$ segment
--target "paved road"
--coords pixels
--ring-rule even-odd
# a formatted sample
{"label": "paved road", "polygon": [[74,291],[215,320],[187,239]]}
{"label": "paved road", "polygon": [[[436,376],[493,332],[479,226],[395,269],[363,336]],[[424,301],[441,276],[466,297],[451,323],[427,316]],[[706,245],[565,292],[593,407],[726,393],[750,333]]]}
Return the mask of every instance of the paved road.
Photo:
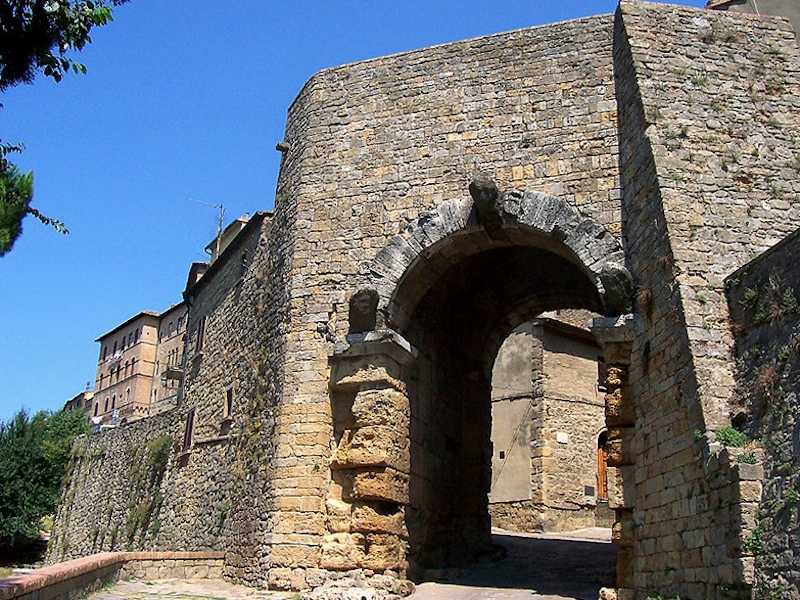
{"label": "paved road", "polygon": [[88,600],[246,600],[273,600],[297,598],[297,594],[290,594],[261,591],[231,584],[223,581],[207,580],[184,581],[172,580],[162,580],[157,582],[134,581],[121,581],[115,584],[108,589],[99,591],[89,596]]}
{"label": "paved road", "polygon": [[[506,555],[501,559],[487,560],[467,569],[448,573],[437,581],[421,583],[409,600],[596,600],[599,588],[611,584],[615,548],[608,542],[609,530],[599,529],[588,529],[565,534],[520,534],[498,531],[494,532],[493,539]],[[89,600],[275,600],[299,597],[298,595],[255,590],[219,581],[186,581],[166,580],[157,582],[121,581],[110,588],[91,595]]]}
{"label": "paved road", "polygon": [[500,560],[482,562],[447,579],[419,584],[409,600],[597,600],[599,587],[611,586],[613,580],[615,549],[609,542],[609,529],[587,529],[564,535],[519,534],[495,531],[492,540],[505,551],[506,555]]}

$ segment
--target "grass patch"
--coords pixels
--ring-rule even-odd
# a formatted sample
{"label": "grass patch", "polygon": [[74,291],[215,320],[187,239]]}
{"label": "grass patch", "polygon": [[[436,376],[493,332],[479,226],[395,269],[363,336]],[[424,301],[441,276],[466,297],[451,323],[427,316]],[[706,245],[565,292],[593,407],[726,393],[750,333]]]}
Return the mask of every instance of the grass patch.
{"label": "grass patch", "polygon": [[716,440],[722,444],[728,447],[740,448],[746,446],[749,441],[748,437],[744,434],[732,427],[728,426],[722,428],[715,433]]}

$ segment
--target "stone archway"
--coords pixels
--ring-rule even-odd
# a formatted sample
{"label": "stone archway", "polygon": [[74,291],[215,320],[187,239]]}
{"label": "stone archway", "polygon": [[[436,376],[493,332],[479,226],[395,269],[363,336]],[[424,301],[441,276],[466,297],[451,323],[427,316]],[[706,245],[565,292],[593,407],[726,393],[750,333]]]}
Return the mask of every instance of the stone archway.
{"label": "stone archway", "polygon": [[[487,504],[491,456],[489,444],[491,366],[502,341],[518,325],[544,311],[560,308],[584,308],[610,317],[597,322],[598,340],[612,357],[607,385],[609,401],[609,464],[614,470],[631,462],[632,409],[625,395],[625,346],[630,354],[630,319],[618,319],[631,311],[632,280],[622,264],[625,255],[613,235],[562,200],[535,192],[500,192],[490,180],[478,176],[469,187],[472,199],[446,202],[413,223],[388,243],[369,266],[371,285],[353,294],[350,309],[349,347],[332,358],[331,397],[336,446],[331,465],[332,488],[327,503],[329,532],[322,550],[322,567],[332,569],[365,568],[414,574],[426,568],[463,564],[488,549],[490,530]],[[620,512],[619,541],[626,543],[624,517]],[[609,483],[623,489],[612,473]],[[631,507],[610,505],[626,512]]]}

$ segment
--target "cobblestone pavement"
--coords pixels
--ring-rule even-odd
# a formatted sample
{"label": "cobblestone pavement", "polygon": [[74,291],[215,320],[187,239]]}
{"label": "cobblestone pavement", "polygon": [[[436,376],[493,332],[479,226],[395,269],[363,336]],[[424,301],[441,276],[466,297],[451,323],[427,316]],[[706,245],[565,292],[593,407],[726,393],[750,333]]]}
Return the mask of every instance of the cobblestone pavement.
{"label": "cobblestone pavement", "polygon": [[599,587],[612,586],[616,548],[610,542],[610,529],[591,528],[563,534],[520,534],[494,530],[493,540],[506,555],[498,560],[486,560],[470,568],[454,573],[448,573],[437,581],[419,584],[410,600],[597,600]]}
{"label": "cobblestone pavement", "polygon": [[298,598],[299,594],[260,591],[245,587],[234,585],[223,581],[209,580],[182,581],[176,580],[162,580],[160,581],[120,581],[107,589],[99,591],[89,596],[87,600],[236,600],[240,599],[253,600],[286,600]]}
{"label": "cobblestone pavement", "polygon": [[[596,600],[599,587],[611,586],[614,564],[615,548],[609,542],[611,530],[594,528],[561,534],[521,534],[494,530],[493,540],[501,550],[502,558],[488,559],[470,568],[439,573],[436,581],[421,583],[409,600]],[[121,581],[110,588],[89,596],[89,600],[232,600],[236,599],[257,600],[286,600],[298,598],[299,594],[260,591],[220,581],[208,580],[184,581],[164,580],[160,581]]]}

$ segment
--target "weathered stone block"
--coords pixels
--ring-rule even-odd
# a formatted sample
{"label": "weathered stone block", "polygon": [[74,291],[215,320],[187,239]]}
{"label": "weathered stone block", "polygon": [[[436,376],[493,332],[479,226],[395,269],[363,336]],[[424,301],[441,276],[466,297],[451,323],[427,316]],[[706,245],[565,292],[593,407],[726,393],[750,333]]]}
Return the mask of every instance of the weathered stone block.
{"label": "weathered stone block", "polygon": [[321,549],[320,566],[325,569],[338,570],[346,570],[358,568],[363,562],[366,544],[366,539],[364,535],[360,534],[337,533],[325,536]]}
{"label": "weathered stone block", "polygon": [[635,438],[635,428],[631,427],[617,427],[608,429],[607,450],[607,465],[615,467],[633,465],[636,459]]}
{"label": "weathered stone block", "polygon": [[370,470],[357,473],[353,481],[353,497],[358,499],[390,501],[400,504],[408,504],[408,475],[391,468],[386,468],[381,470]]}
{"label": "weathered stone block", "polygon": [[354,505],[352,519],[352,527],[354,531],[369,533],[381,533],[394,534],[400,536],[407,536],[404,519],[404,512],[402,508],[394,505],[390,505],[388,510],[370,503],[358,503]]}
{"label": "weathered stone block", "polygon": [[635,424],[635,408],[631,393],[623,387],[612,390],[605,395],[605,415],[607,425],[612,427],[631,426]]}
{"label": "weathered stone block", "polygon": [[366,466],[389,466],[407,473],[410,469],[410,442],[406,433],[402,433],[392,428],[380,426],[367,426],[351,432],[345,432],[332,459],[332,465],[337,468],[348,468]]}
{"label": "weathered stone block", "polygon": [[285,567],[278,568],[273,568],[268,571],[268,588],[271,590],[287,591],[292,589],[292,569]]}
{"label": "weathered stone block", "polygon": [[366,537],[366,554],[363,561],[363,566],[370,569],[380,572],[390,569],[402,569],[406,567],[404,548],[403,544],[397,536],[382,534],[368,534]]}
{"label": "weathered stone block", "polygon": [[273,565],[277,567],[313,567],[319,565],[319,548],[314,546],[281,544],[276,544],[271,547],[270,560]]}
{"label": "weathered stone block", "polygon": [[351,514],[352,506],[350,503],[339,500],[329,499],[325,503],[327,516],[326,520],[327,530],[332,533],[345,532],[349,532],[351,527]]}
{"label": "weathered stone block", "polygon": [[409,401],[405,394],[391,388],[362,391],[357,393],[352,408],[352,412],[354,419],[355,427],[359,428],[373,425],[390,427],[402,431],[407,430],[409,419]]}

